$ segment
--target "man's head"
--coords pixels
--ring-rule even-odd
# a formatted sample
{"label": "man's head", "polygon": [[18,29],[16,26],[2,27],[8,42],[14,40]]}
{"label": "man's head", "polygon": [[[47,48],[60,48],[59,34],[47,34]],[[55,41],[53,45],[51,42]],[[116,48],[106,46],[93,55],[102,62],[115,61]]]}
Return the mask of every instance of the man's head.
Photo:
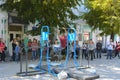
{"label": "man's head", "polygon": [[113,42],[112,38],[111,40],[110,38],[110,42]]}

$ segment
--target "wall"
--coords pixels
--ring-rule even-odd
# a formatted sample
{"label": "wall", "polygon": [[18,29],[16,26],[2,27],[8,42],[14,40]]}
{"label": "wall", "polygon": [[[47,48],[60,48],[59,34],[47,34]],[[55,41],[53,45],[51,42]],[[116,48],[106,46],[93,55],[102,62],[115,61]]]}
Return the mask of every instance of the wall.
{"label": "wall", "polygon": [[6,44],[7,46],[8,44],[8,36],[9,38],[8,33],[8,13],[6,11],[2,11],[0,8],[0,37],[3,38],[3,39]]}
{"label": "wall", "polygon": [[[83,42],[91,39],[93,40],[95,44],[99,41],[97,40],[102,40],[102,37],[98,35],[100,34],[98,33],[102,32],[98,29],[97,29],[93,31],[92,30],[90,26],[84,21],[81,19],[80,20],[76,20],[75,23],[77,23],[76,30],[77,30],[77,34],[81,34],[81,37],[79,37],[83,39],[79,39],[81,40],[79,42],[81,46]],[[78,40],[79,35],[77,38]]]}

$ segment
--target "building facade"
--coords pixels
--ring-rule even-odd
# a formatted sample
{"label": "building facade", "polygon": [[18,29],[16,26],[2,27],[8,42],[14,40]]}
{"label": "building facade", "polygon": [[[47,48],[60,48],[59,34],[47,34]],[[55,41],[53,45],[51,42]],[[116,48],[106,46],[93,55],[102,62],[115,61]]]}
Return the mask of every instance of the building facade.
{"label": "building facade", "polygon": [[79,41],[81,46],[83,42],[87,42],[89,40],[93,40],[95,44],[96,44],[98,40],[101,40],[102,42],[102,37],[100,36],[99,35],[100,32],[99,29],[97,29],[93,31],[92,30],[92,29],[86,22],[81,19],[80,20],[76,20],[75,23],[77,24],[76,28],[77,32],[77,38]]}
{"label": "building facade", "polygon": [[5,41],[6,46],[8,46],[10,41],[11,41],[15,38],[19,36],[19,38],[20,36],[22,40],[24,33],[24,23],[18,18],[17,17],[15,13],[9,13],[5,11],[2,11],[0,8],[0,38],[3,38],[4,43]]}

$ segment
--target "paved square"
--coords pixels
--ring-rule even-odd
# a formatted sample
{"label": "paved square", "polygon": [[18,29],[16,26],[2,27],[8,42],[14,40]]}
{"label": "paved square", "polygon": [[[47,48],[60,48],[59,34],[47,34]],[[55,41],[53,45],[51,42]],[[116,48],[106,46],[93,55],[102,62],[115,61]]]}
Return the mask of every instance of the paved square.
{"label": "paved square", "polygon": [[[102,59],[94,59],[92,62],[91,60],[89,66],[95,69],[96,69],[98,75],[99,73],[100,77],[99,79],[96,80],[120,80],[120,59],[118,59],[118,57],[115,58],[111,60],[107,59],[109,60],[106,60],[106,55],[105,57],[103,53]],[[3,62],[5,63],[0,62],[0,80],[58,80],[58,78],[54,77],[53,76],[48,74],[40,75],[31,76],[25,77],[20,77],[16,76],[16,73],[19,72],[20,66],[20,64],[15,62]],[[82,59],[84,60],[82,60],[82,65],[85,66],[87,66],[87,60]],[[72,58],[70,61],[69,59],[69,63],[68,66],[73,66],[74,64]],[[37,61],[33,62],[34,61],[29,61],[30,64],[37,64]],[[25,68],[25,62],[23,62],[24,70]],[[73,79],[69,79],[67,80],[71,80]],[[45,63],[44,61],[43,63]],[[80,63],[80,60],[79,61]]]}

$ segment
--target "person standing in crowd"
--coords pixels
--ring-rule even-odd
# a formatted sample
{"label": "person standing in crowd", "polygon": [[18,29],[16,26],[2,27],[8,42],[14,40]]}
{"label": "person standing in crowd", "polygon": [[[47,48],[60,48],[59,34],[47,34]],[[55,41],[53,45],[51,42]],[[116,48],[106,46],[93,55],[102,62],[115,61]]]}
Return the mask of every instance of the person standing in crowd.
{"label": "person standing in crowd", "polygon": [[66,53],[66,49],[67,45],[66,47],[67,41],[67,36],[65,35],[66,31],[66,29],[64,28],[62,29],[64,30],[61,36],[59,35],[58,34],[60,41],[60,42],[62,49],[61,53],[64,57],[63,58],[65,57]]}
{"label": "person standing in crowd", "polygon": [[50,39],[49,41],[49,55],[51,55],[52,45],[52,41]]}
{"label": "person standing in crowd", "polygon": [[21,52],[20,49],[19,43],[17,42],[16,41],[15,53],[15,61],[18,62],[19,60],[19,56]]}
{"label": "person standing in crowd", "polygon": [[82,58],[86,57],[85,58],[86,60],[88,56],[87,53],[87,47],[86,43],[83,42],[82,49]]}
{"label": "person standing in crowd", "polygon": [[75,57],[74,56],[74,43],[73,41],[70,47],[71,54],[71,58]]}
{"label": "person standing in crowd", "polygon": [[78,41],[76,41],[76,53],[77,57],[76,57],[78,60],[80,51],[80,46]]}
{"label": "person standing in crowd", "polygon": [[12,49],[13,53],[12,56],[12,60],[15,61],[15,52],[16,42],[16,38],[14,38],[12,44]]}
{"label": "person standing in crowd", "polygon": [[117,55],[118,56],[120,60],[120,54],[119,56],[120,50],[120,42],[119,42],[117,43],[116,44],[115,52],[114,59]]}
{"label": "person standing in crowd", "polygon": [[17,43],[18,41],[20,48],[21,46],[21,42],[22,44],[21,37],[19,36],[17,37],[16,38]]}
{"label": "person standing in crowd", "polygon": [[25,50],[24,46],[25,48],[24,40],[22,38],[21,45],[19,45],[22,50],[22,53],[25,54]]}
{"label": "person standing in crowd", "polygon": [[113,45],[114,46],[113,42],[111,40],[110,42],[107,46],[107,58],[106,59],[110,58],[111,60],[112,58],[112,54],[114,49]]}
{"label": "person standing in crowd", "polygon": [[10,62],[12,59],[13,52],[12,45],[13,41],[9,42],[9,48],[8,49],[10,57]]}
{"label": "person standing in crowd", "polygon": [[30,38],[28,41],[28,52],[31,52],[31,48],[32,42]]}
{"label": "person standing in crowd", "polygon": [[36,56],[38,47],[37,40],[35,39],[33,39],[33,41],[31,45],[32,49],[32,60],[36,60]]}
{"label": "person standing in crowd", "polygon": [[95,53],[94,52],[95,46],[93,41],[91,40],[90,40],[88,45],[89,53],[89,58],[91,55],[91,59],[92,61],[94,57],[95,59]]}
{"label": "person standing in crowd", "polygon": [[37,58],[41,57],[40,56],[40,49],[41,45],[40,47],[40,41],[38,39],[37,42],[38,46],[37,51]]}
{"label": "person standing in crowd", "polygon": [[2,38],[0,38],[0,51],[1,57],[1,61],[5,61],[5,53],[4,52],[5,44],[2,40]]}
{"label": "person standing in crowd", "polygon": [[57,38],[54,42],[53,46],[54,56],[55,57],[57,57],[60,61],[60,52],[61,48],[60,43],[59,45]]}
{"label": "person standing in crowd", "polygon": [[101,56],[102,44],[99,40],[96,45],[97,58],[101,58]]}
{"label": "person standing in crowd", "polygon": [[[19,45],[21,49],[23,45],[22,44],[22,40],[20,36],[18,36],[17,35],[16,40],[19,44]],[[20,53],[18,59],[20,60]]]}

